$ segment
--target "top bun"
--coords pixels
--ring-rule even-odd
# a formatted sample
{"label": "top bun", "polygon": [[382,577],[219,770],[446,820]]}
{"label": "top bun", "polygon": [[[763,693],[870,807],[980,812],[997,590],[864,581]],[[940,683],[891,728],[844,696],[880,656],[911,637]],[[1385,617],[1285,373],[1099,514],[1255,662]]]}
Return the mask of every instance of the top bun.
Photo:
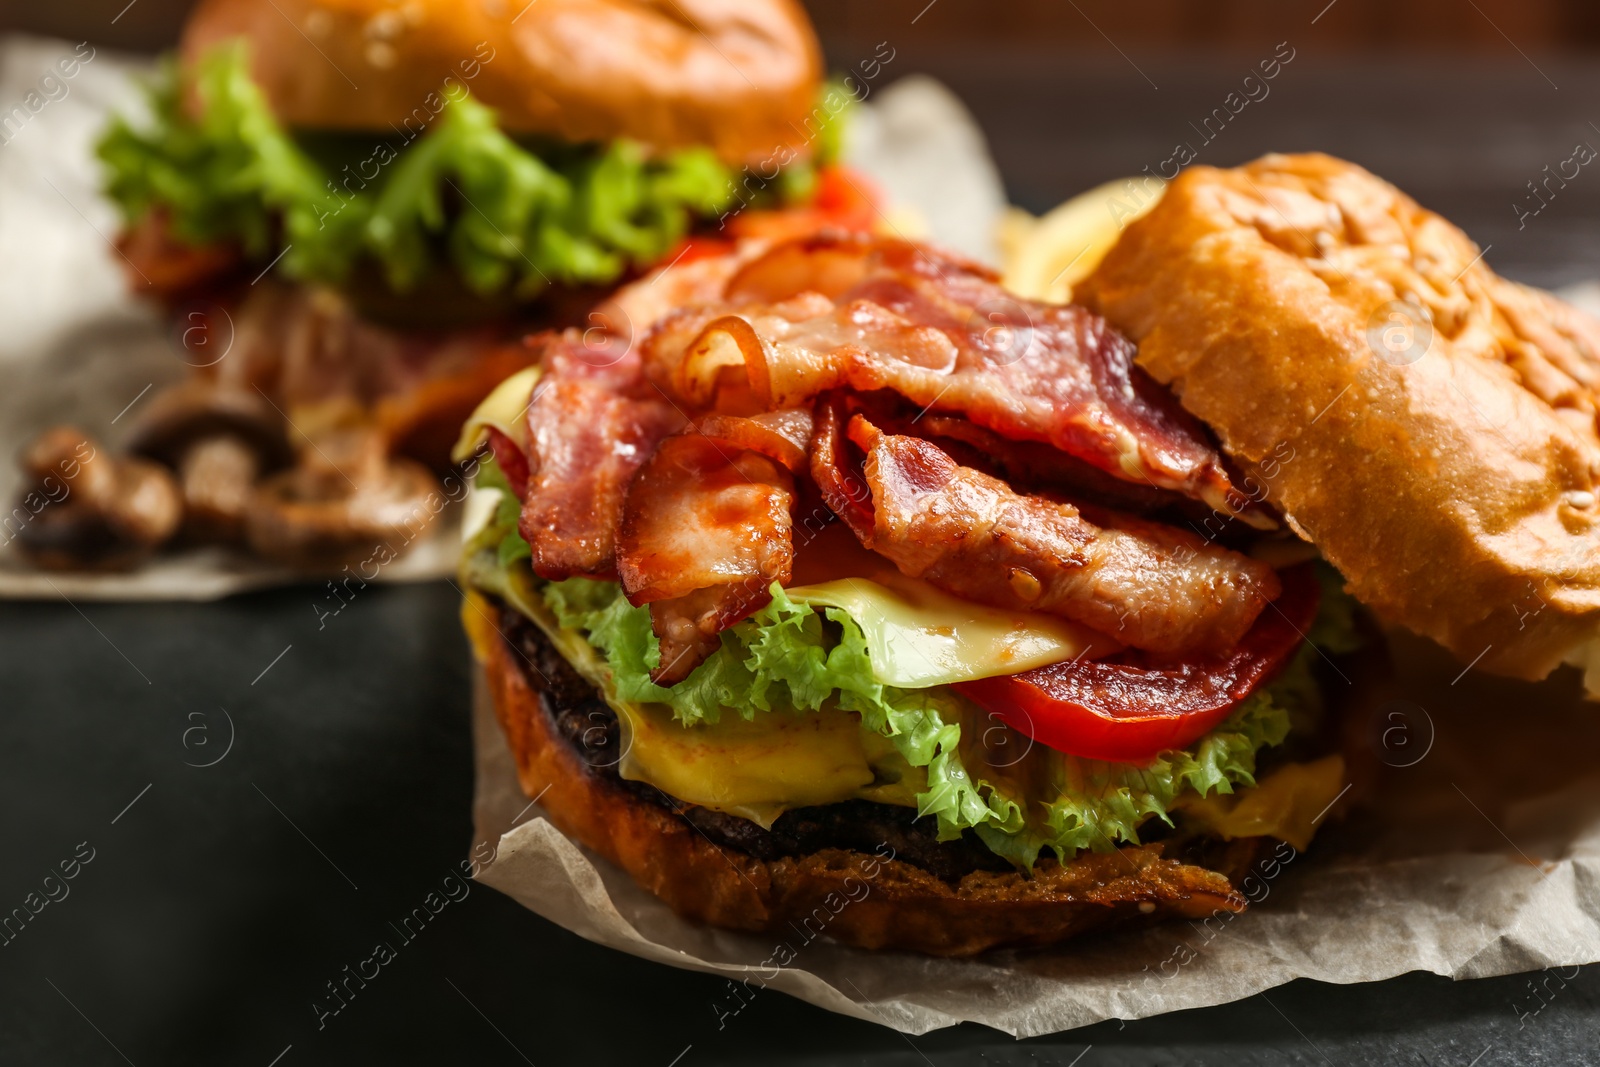
{"label": "top bun", "polygon": [[1351,593],[1381,615],[1440,642],[1463,660],[1509,676],[1540,678],[1600,628],[1600,437],[1597,433],[1600,325],[1546,293],[1503,280],[1483,264],[1480,251],[1460,230],[1361,168],[1323,155],[1272,155],[1231,171],[1195,166],[1174,179],[1150,214],[1131,224],[1094,273],[1074,293],[1139,343],[1138,361],[1211,427],[1263,496],[1346,577]]}
{"label": "top bun", "polygon": [[804,143],[815,128],[807,123],[819,84],[820,53],[808,19],[793,0],[247,0],[201,0],[185,28],[181,49],[186,61],[229,37],[249,37],[253,75],[279,118],[291,126],[376,131],[432,117],[427,100],[452,78],[498,111],[502,128],[517,133],[555,135],[574,143],[628,137],[661,149],[707,144],[731,162],[748,162]]}

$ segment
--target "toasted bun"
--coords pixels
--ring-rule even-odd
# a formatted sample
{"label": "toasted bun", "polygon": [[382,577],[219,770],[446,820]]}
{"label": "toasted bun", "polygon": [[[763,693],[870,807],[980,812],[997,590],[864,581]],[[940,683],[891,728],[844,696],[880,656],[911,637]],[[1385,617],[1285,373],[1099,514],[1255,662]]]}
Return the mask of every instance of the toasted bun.
{"label": "toasted bun", "polygon": [[1440,642],[1464,660],[1509,676],[1540,678],[1600,625],[1600,506],[1594,498],[1600,465],[1596,418],[1600,368],[1600,325],[1549,295],[1497,277],[1464,233],[1361,168],[1323,155],[1272,156],[1233,170],[1193,167],[1172,181],[1152,212],[1131,224],[1094,273],[1074,293],[1139,343],[1138,361],[1213,429],[1262,493],[1343,573],[1353,594],[1380,615]]}
{"label": "toasted bun", "polygon": [[223,40],[246,35],[251,41],[253,73],[278,116],[292,126],[383,131],[427,122],[445,86],[465,85],[479,99],[498,110],[503,128],[520,133],[552,134],[574,142],[629,137],[659,148],[708,145],[731,162],[753,160],[804,142],[821,72],[818,43],[796,0],[406,0],[201,0],[185,29],[181,51],[187,61]]}
{"label": "toasted bun", "polygon": [[493,605],[480,602],[463,613],[490,687],[496,712],[516,762],[521,786],[560,830],[623,869],[686,919],[739,930],[790,935],[808,923],[837,940],[862,947],[903,949],[948,956],[970,955],[993,947],[1047,945],[1088,930],[1244,910],[1246,900],[1232,885],[1248,871],[1262,838],[1243,839],[1221,849],[1220,871],[1163,858],[1160,847],[1124,847],[1112,854],[1085,853],[1065,866],[1042,864],[1030,880],[1016,873],[972,872],[953,885],[907,862],[844,849],[829,849],[768,862],[714,844],[686,820],[595,772],[553,729],[529,674],[489,620]]}

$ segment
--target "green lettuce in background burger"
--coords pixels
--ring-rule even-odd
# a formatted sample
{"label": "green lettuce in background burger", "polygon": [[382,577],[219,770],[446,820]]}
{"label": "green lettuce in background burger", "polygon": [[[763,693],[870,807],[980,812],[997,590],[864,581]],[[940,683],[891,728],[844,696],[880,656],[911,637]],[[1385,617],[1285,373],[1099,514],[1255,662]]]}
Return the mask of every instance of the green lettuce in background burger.
{"label": "green lettuce in background burger", "polygon": [[[689,1],[670,19],[653,5],[572,0],[502,9],[492,4],[310,0],[205,0],[190,15],[179,51],[149,84],[147,114],[114,119],[97,146],[109,195],[124,216],[117,244],[134,291],[160,299],[171,317],[174,354],[195,369],[171,394],[155,394],[122,425],[139,460],[155,460],[152,514],[134,523],[113,498],[30,535],[22,550],[43,567],[130,567],[173,540],[232,543],[299,569],[326,570],[371,557],[378,544],[403,552],[420,541],[438,510],[414,459],[442,474],[458,425],[494,384],[535,358],[521,340],[527,329],[592,325],[591,310],[618,281],[740,235],[869,224],[875,209],[855,181],[825,168],[850,91],[823,89],[817,45],[802,9],[782,0],[727,7]],[[78,444],[111,454],[76,428],[62,428]]]}

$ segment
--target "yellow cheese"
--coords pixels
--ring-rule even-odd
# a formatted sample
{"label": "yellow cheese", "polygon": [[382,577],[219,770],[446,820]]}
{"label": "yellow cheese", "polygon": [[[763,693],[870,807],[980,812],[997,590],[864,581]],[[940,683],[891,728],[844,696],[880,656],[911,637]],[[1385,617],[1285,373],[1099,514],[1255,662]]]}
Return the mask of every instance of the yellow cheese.
{"label": "yellow cheese", "polygon": [[[628,701],[617,696],[608,666],[582,634],[562,628],[534,588],[529,571],[498,567],[490,553],[468,558],[468,584],[496,595],[539,626],[576,670],[592,684],[618,715],[622,753],[617,769],[623,777],[648,783],[685,802],[735,814],[767,827],[788,808],[832,803],[857,798],[914,807],[916,794],[926,789],[925,771],[910,767],[887,740],[861,730],[856,714],[829,707],[807,714],[762,714],[749,721],[730,711],[717,724],[685,726],[675,721],[666,705]],[[474,643],[490,639],[483,615],[470,597],[462,614]]]}
{"label": "yellow cheese", "polygon": [[502,381],[478,406],[468,418],[452,451],[452,460],[458,463],[464,462],[475,453],[483,441],[487,428],[494,427],[520,445],[526,445],[526,425],[523,417],[542,371],[537,365],[519,371]]}
{"label": "yellow cheese", "polygon": [[619,713],[624,718],[622,771],[626,777],[646,781],[680,800],[740,815],[767,826],[787,808],[825,804],[851,799],[876,778],[860,742],[863,734],[856,716],[835,710],[804,714],[762,714],[749,721],[730,713],[714,726],[686,727],[674,721],[665,706],[626,703]]}
{"label": "yellow cheese", "polygon": [[1205,798],[1189,795],[1174,806],[1184,814],[1185,821],[1230,840],[1241,837],[1268,836],[1283,840],[1301,850],[1309,846],[1321,818],[1346,787],[1344,761],[1340,755],[1331,755],[1312,762],[1287,764],[1272,772],[1252,788],[1243,788],[1232,794],[1214,794]]}
{"label": "yellow cheese", "polygon": [[1013,673],[1087,654],[1110,652],[1105,639],[1060,617],[1028,612],[1012,612],[981,605],[945,594],[927,583],[886,569],[869,578],[853,577],[785,589],[795,603],[842,608],[860,625],[868,645],[868,654],[878,681],[903,688],[917,688]]}

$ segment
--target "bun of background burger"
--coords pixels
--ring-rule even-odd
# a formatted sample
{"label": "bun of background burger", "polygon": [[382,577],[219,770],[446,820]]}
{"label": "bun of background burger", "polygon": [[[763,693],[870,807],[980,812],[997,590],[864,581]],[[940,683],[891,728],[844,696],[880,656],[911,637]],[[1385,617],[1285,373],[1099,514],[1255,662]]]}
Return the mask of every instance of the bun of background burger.
{"label": "bun of background burger", "polygon": [[189,63],[225,39],[250,37],[252,73],[278,117],[290,126],[353,130],[398,127],[450,78],[460,79],[463,63],[478,65],[473,95],[496,110],[500,127],[513,134],[546,134],[577,142],[631,138],[661,149],[707,144],[729,162],[751,162],[805,139],[805,124],[822,70],[817,42],[802,8],[791,0],[665,0],[659,3],[618,0],[412,0],[399,4],[377,0],[202,0],[187,24],[180,51]]}
{"label": "bun of background burger", "polygon": [[1151,212],[1129,226],[1095,271],[1072,294],[1138,343],[1138,362],[1216,432],[1223,446],[1295,528],[1340,570],[1354,596],[1385,618],[1431,638],[1481,669],[1528,679],[1542,678],[1565,658],[1590,661],[1590,695],[1600,694],[1600,500],[1600,432],[1600,324],[1546,293],[1499,278],[1463,232],[1360,167],[1320,154],[1267,157],[1235,170],[1193,167],[1171,182]]}

